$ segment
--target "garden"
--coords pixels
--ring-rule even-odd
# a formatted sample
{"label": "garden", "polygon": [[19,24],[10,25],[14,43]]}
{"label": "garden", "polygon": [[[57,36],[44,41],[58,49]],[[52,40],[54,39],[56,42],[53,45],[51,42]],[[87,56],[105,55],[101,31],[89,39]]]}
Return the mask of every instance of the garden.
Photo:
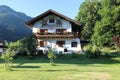
{"label": "garden", "polygon": [[13,59],[11,67],[13,68],[11,69],[13,70],[9,71],[4,70],[4,61],[2,60],[0,60],[0,80],[24,80],[22,79],[29,80],[119,80],[120,78],[119,73],[120,75],[120,58],[119,56],[115,57],[107,58],[103,56],[96,58],[87,58],[86,55],[82,54],[77,54],[73,55],[58,55],[56,59],[55,60],[55,64],[53,65],[52,66],[49,62],[49,60],[46,55],[39,55],[37,56],[33,59],[31,59],[27,56],[19,56],[14,59]]}

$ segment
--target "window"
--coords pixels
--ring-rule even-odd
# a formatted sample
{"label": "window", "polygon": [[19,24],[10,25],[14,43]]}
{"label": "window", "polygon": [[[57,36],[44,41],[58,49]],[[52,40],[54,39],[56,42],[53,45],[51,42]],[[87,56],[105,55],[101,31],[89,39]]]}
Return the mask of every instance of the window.
{"label": "window", "polygon": [[64,52],[67,52],[69,50],[65,49],[64,48]]}
{"label": "window", "polygon": [[67,30],[65,29],[56,29],[56,33],[62,33],[66,34],[67,32]]}
{"label": "window", "polygon": [[57,41],[56,43],[59,47],[63,47],[63,46],[65,43],[65,41]]}
{"label": "window", "polygon": [[46,25],[47,24],[47,20],[43,20],[42,23],[42,25]]}
{"label": "window", "polygon": [[71,45],[71,47],[77,47],[77,42],[72,42]]}
{"label": "window", "polygon": [[60,19],[56,19],[56,24],[58,25],[62,25],[62,21]]}
{"label": "window", "polygon": [[40,32],[42,34],[47,34],[48,32],[48,30],[46,29],[41,29]]}
{"label": "window", "polygon": [[39,42],[40,47],[44,47],[44,42],[42,41]]}
{"label": "window", "polygon": [[44,47],[46,44],[46,40],[42,41],[39,42],[40,47]]}
{"label": "window", "polygon": [[55,19],[54,18],[50,18],[49,21],[49,23],[55,23]]}

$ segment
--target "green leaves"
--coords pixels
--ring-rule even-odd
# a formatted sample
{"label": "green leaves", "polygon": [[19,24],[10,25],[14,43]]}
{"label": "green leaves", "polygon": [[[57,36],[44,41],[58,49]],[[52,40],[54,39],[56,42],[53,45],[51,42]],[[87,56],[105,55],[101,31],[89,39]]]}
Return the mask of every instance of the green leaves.
{"label": "green leaves", "polygon": [[55,52],[51,49],[48,50],[48,55],[47,55],[50,60],[50,63],[54,64],[54,59],[58,58],[57,57],[54,53]]}
{"label": "green leaves", "polygon": [[5,59],[4,60],[9,62],[9,61],[13,60],[13,56],[15,55],[9,47],[6,51],[6,53],[3,53],[1,57],[1,59]]}
{"label": "green leaves", "polygon": [[82,34],[82,39],[86,40],[90,40],[93,33],[94,33],[93,28],[94,30],[95,23],[99,18],[98,11],[100,7],[98,6],[100,6],[98,0],[87,0],[83,3],[82,3],[79,9],[79,12],[77,18],[76,16],[76,20],[78,20],[81,24],[82,22],[83,27]]}
{"label": "green leaves", "polygon": [[6,51],[6,52],[2,54],[1,59],[3,59],[5,62],[5,68],[4,66],[5,70],[6,70],[10,71],[11,69],[11,64],[13,59],[13,55],[14,57],[15,53],[13,53],[11,48],[9,47]]}
{"label": "green leaves", "polygon": [[101,0],[101,10],[100,8],[98,12],[101,17],[101,20],[97,21],[99,22],[96,22],[94,30],[95,33],[93,35],[91,41],[97,45],[100,46],[108,46],[113,45],[113,43],[112,38],[115,34],[120,35],[120,30],[119,32],[120,28],[119,26],[120,16],[119,14],[120,10],[118,5],[117,7],[118,3],[115,1],[117,0]]}

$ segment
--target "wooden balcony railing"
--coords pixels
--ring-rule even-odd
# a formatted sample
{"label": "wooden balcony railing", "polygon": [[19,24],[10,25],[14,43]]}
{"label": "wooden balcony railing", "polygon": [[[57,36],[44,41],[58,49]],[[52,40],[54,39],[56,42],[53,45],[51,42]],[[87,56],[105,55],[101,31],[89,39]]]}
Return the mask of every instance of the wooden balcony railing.
{"label": "wooden balcony railing", "polygon": [[66,33],[68,34],[60,33],[48,33],[46,34],[36,34],[37,38],[43,39],[56,38],[78,38],[80,36],[76,33]]}

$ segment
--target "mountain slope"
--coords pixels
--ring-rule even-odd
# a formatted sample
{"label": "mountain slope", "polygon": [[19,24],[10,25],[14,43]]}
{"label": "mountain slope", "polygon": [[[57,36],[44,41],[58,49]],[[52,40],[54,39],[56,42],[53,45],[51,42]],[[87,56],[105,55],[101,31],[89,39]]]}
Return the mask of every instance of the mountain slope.
{"label": "mountain slope", "polygon": [[30,19],[32,18],[28,16],[23,13],[19,12],[17,12],[7,6],[0,6],[0,40],[15,41],[21,39],[21,38],[30,36],[32,32],[24,23]]}

